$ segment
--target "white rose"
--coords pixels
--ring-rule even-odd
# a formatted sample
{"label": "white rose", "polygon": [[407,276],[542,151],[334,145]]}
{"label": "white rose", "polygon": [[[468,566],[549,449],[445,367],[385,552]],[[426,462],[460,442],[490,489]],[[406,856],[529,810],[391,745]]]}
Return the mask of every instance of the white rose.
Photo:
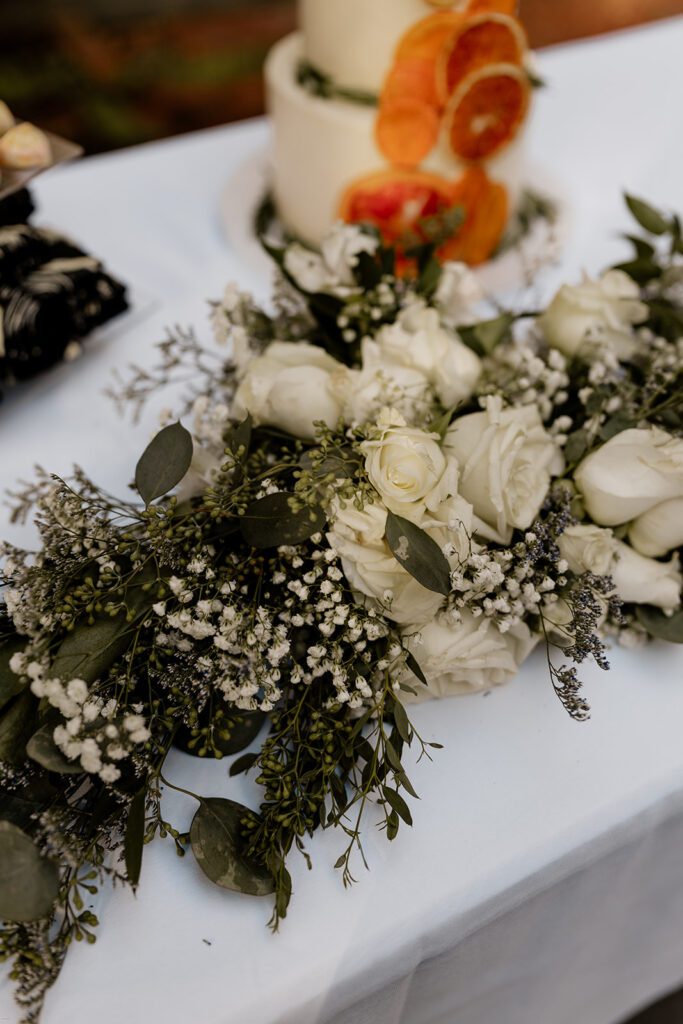
{"label": "white rose", "polygon": [[195,443],[190,467],[178,486],[176,496],[179,503],[183,503],[203,493],[214,484],[225,459],[221,459],[217,454]]}
{"label": "white rose", "polygon": [[642,323],[649,315],[647,306],[640,301],[640,293],[637,284],[622,271],[611,270],[597,280],[587,278],[578,286],[566,285],[560,289],[545,313],[538,320],[549,345],[558,349],[572,359],[587,341],[601,341],[612,347],[619,356],[626,356],[633,346],[631,327],[635,324]]}
{"label": "white rose", "polygon": [[340,504],[333,514],[328,540],[331,547],[340,554],[344,572],[353,590],[375,601],[388,619],[401,623],[412,622],[415,616],[425,620],[431,618],[444,603],[443,597],[421,586],[396,560],[385,539],[387,511],[380,503],[367,504],[361,512],[352,502]]}
{"label": "white rose", "polygon": [[629,539],[634,548],[644,555],[655,558],[663,556],[683,545],[683,496],[660,503],[636,519],[631,525],[629,531]]}
{"label": "white rose", "polygon": [[481,374],[482,366],[480,358],[453,333],[442,326],[438,312],[420,302],[416,302],[401,313],[397,321],[380,329],[375,338],[376,345],[364,349],[364,361],[371,358],[383,364],[404,366],[419,370],[433,387],[441,403],[446,407],[451,407],[470,399]]}
{"label": "white rose", "polygon": [[[369,365],[358,371],[349,371],[349,385],[343,413],[345,421],[351,425],[363,425],[375,420],[383,408],[390,406],[409,421],[424,420],[429,414],[430,399],[433,395],[425,378],[419,371],[407,367],[393,366]],[[374,344],[366,339],[364,346]]]}
{"label": "white rose", "polygon": [[536,517],[548,493],[552,475],[562,471],[562,457],[556,443],[544,429],[538,410],[532,406],[504,409],[499,398],[493,397],[487,400],[485,411],[468,415],[456,420],[446,435],[445,446],[458,460],[461,470],[459,493],[474,506],[476,532],[483,538],[506,544],[510,542],[514,528],[527,529]]}
{"label": "white rose", "polygon": [[365,457],[365,466],[370,481],[386,506],[396,513],[414,520],[416,508],[420,518],[427,498],[441,482],[448,464],[437,435],[406,426],[404,419],[393,410],[387,409],[379,416],[377,440],[364,441],[361,447]]}
{"label": "white rose", "polygon": [[617,594],[624,602],[651,605],[668,612],[676,610],[681,602],[681,592],[683,588],[683,579],[677,557],[665,563],[643,556],[626,544],[618,540],[615,560],[611,573],[615,583]]}
{"label": "white rose", "polygon": [[515,626],[506,633],[502,633],[491,619],[474,617],[469,611],[463,611],[461,622],[453,624],[446,614],[420,627],[410,627],[404,631],[409,637],[408,646],[429,683],[427,687],[413,679],[409,682],[418,692],[417,699],[441,698],[476,692],[506,683],[516,674],[539,640],[523,622]]}
{"label": "white rose", "polygon": [[560,556],[567,561],[570,570],[578,575],[588,572],[598,575],[609,575],[613,567],[618,542],[611,531],[591,524],[576,524],[568,528],[559,539]]}
{"label": "white rose", "polygon": [[435,304],[447,323],[454,326],[472,321],[472,310],[482,298],[482,292],[478,279],[467,265],[463,263],[450,261],[443,264],[440,280],[434,298]]}
{"label": "white rose", "polygon": [[331,429],[336,426],[343,409],[348,381],[347,370],[320,348],[306,343],[273,342],[263,355],[249,363],[235,396],[233,414],[235,418],[242,419],[249,412],[256,424],[274,426],[302,439],[311,440],[315,438],[315,422],[324,421]]}
{"label": "white rose", "polygon": [[294,242],[285,251],[284,268],[303,290],[310,293],[331,292],[338,294],[348,294],[358,288],[353,272],[359,254],[365,252],[373,256],[379,245],[378,239],[354,225],[335,224],[323,241],[320,254]]}
{"label": "white rose", "polygon": [[655,427],[623,431],[585,458],[575,471],[574,478],[591,519],[602,525],[615,526],[634,520],[662,502],[670,499],[683,497],[683,441]]}

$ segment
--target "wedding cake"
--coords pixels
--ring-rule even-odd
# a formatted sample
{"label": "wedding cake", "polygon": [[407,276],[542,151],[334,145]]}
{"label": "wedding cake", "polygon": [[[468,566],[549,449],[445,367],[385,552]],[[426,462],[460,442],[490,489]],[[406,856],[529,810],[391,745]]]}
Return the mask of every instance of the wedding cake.
{"label": "wedding cake", "polygon": [[299,0],[300,30],[277,43],[266,64],[267,89],[274,130],[274,199],[283,227],[303,241],[317,247],[334,221],[374,223],[388,242],[408,247],[438,236],[441,257],[477,264],[491,257],[519,201],[524,177],[524,127],[531,107],[532,77],[528,70],[529,51],[524,29],[517,18],[515,0]]}

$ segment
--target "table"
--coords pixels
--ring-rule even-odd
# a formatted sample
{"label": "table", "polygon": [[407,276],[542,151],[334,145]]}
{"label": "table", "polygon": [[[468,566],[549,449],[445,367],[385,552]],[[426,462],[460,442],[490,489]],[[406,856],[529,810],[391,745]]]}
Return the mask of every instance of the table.
{"label": "table", "polygon": [[[179,863],[171,846],[158,841],[146,849],[140,893],[106,892],[97,901],[102,924],[95,948],[76,946],[47,1002],[43,1024],[157,1024],[614,1024],[683,980],[683,651],[658,645],[634,654],[614,651],[612,673],[584,672],[594,716],[586,726],[569,721],[553,694],[541,658],[531,660],[514,683],[488,696],[426,704],[413,712],[421,734],[446,746],[409,773],[423,799],[414,807],[415,825],[390,846],[368,820],[366,848],[371,872],[358,868],[359,884],[346,893],[333,869],[342,838],[328,833],[310,843],[314,872],[293,857],[294,901],[279,936],[267,931],[268,904],[220,892],[209,884],[191,859]],[[151,410],[139,427],[121,420],[101,394],[113,369],[133,360],[148,362],[166,323],[206,325],[206,304],[232,276],[267,295],[267,282],[251,276],[222,238],[217,212],[224,181],[266,141],[268,128],[259,120],[90,160],[44,177],[38,189],[42,221],[67,229],[133,284],[138,313],[110,329],[77,364],[59,369],[15,395],[0,410],[0,486],[29,475],[34,461],[64,473],[75,459],[112,490],[124,488],[156,418]],[[683,139],[676,101],[683,93],[683,17],[645,29],[543,52],[540,69],[551,85],[540,95],[531,138],[532,158],[551,167],[568,188],[575,214],[560,269],[547,271],[539,287],[548,294],[562,278],[597,270],[623,252],[615,233],[627,225],[619,194],[621,187],[683,210]],[[167,765],[169,778],[207,796],[226,794],[255,805],[258,791],[249,778],[227,783],[226,764],[198,762],[178,752]],[[182,828],[188,824],[195,805],[180,794],[167,795],[167,814]],[[0,980],[0,1021],[16,1021],[8,981]],[[33,530],[1,523],[4,536],[30,543]]]}

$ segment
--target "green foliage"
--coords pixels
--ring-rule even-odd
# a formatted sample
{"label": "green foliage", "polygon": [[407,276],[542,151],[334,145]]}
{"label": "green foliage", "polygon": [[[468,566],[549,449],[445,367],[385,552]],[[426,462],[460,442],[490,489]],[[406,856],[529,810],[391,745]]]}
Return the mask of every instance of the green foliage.
{"label": "green foliage", "polygon": [[135,475],[135,485],[146,505],[166,494],[180,483],[190,467],[193,453],[193,443],[191,434],[179,422],[162,429],[150,443],[138,462]]}
{"label": "green foliage", "polygon": [[26,645],[26,639],[14,635],[0,640],[0,711],[9,701],[20,693],[26,686],[26,682],[10,669],[10,661],[13,655],[22,651]]}
{"label": "green foliage", "polygon": [[0,719],[0,762],[5,761],[11,764],[20,764],[26,760],[26,745],[36,728],[38,720],[37,710],[38,706],[37,701],[29,691],[25,691],[17,696],[13,701],[6,706]]}
{"label": "green foliage", "polygon": [[450,567],[438,544],[420,528],[408,520],[389,512],[387,517],[386,532],[386,540],[396,559],[423,587],[447,597],[451,592]]}
{"label": "green foliage", "polygon": [[284,492],[279,492],[264,497],[249,505],[241,522],[241,532],[246,542],[255,548],[267,549],[285,545],[294,545],[302,543],[324,528],[326,518],[322,508],[297,507],[296,495]]}
{"label": "green foliage", "polygon": [[638,620],[651,637],[672,643],[683,644],[683,610],[668,616],[658,609],[645,605],[637,607],[636,614]]}
{"label": "green foliage", "polygon": [[255,814],[247,808],[231,800],[212,798],[202,800],[192,823],[190,836],[193,852],[198,863],[209,879],[222,888],[252,896],[265,896],[274,893],[274,881],[269,871],[251,860],[246,853],[245,826],[253,826]]}
{"label": "green foliage", "polygon": [[477,354],[482,357],[492,354],[499,345],[509,337],[510,330],[516,319],[515,315],[508,313],[504,313],[491,320],[481,322],[472,326],[459,327],[458,332],[463,342]]}
{"label": "green foliage", "polygon": [[42,856],[32,840],[27,834],[8,821],[0,821],[0,863],[2,867],[0,874],[0,919],[15,922],[31,922],[50,916],[59,891],[59,873],[56,865]]}
{"label": "green foliage", "polygon": [[627,194],[625,197],[628,208],[640,226],[644,228],[648,233],[658,236],[665,234],[670,230],[670,222],[661,212],[654,207],[643,200]]}
{"label": "green foliage", "polygon": [[26,747],[26,752],[29,757],[48,771],[64,775],[80,775],[83,771],[79,761],[69,761],[56,745],[53,738],[54,725],[45,725],[30,738]]}
{"label": "green foliage", "polygon": [[145,817],[147,793],[146,784],[133,798],[129,806],[124,839],[124,853],[127,877],[132,886],[137,886],[140,880],[145,836]]}

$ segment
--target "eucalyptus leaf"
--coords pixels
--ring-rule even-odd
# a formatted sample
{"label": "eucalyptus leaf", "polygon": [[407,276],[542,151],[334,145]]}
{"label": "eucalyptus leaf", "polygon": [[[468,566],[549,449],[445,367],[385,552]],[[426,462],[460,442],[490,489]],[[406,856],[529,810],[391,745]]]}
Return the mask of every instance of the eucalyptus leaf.
{"label": "eucalyptus leaf", "polygon": [[418,662],[412,653],[408,652],[406,654],[406,665],[423,685],[428,686],[426,677]]}
{"label": "eucalyptus leaf", "polygon": [[413,822],[411,813],[405,801],[396,790],[389,787],[382,787],[382,793],[383,797],[392,809],[407,825],[412,826]]}
{"label": "eucalyptus leaf", "polygon": [[59,892],[59,873],[55,864],[42,856],[32,840],[27,834],[8,821],[0,821],[0,863],[2,867],[0,874],[0,920],[11,922],[30,922],[49,916]]}
{"label": "eucalyptus leaf", "polygon": [[150,443],[138,462],[135,477],[135,485],[146,505],[166,494],[181,481],[190,468],[193,452],[193,444],[191,434],[179,422],[163,428]]}
{"label": "eucalyptus leaf", "polygon": [[392,711],[396,727],[401,738],[406,744],[410,745],[412,738],[412,732],[409,720],[405,709],[400,701],[395,699],[393,703]]}
{"label": "eucalyptus leaf", "polygon": [[408,520],[389,512],[387,518],[386,531],[385,536],[388,544],[397,560],[422,586],[433,592],[448,596],[451,589],[449,565],[438,544],[421,529]]}
{"label": "eucalyptus leaf", "polygon": [[27,683],[11,670],[10,663],[12,656],[16,653],[23,651],[27,643],[26,638],[14,636],[5,640],[0,647],[0,710],[4,707],[10,700],[26,688]]}
{"label": "eucalyptus leaf", "polygon": [[493,319],[469,326],[459,327],[458,332],[463,342],[475,351],[480,356],[490,355],[508,335],[511,327],[515,321],[513,314],[505,313]]}
{"label": "eucalyptus leaf", "polygon": [[321,508],[313,509],[306,508],[295,512],[289,503],[294,496],[285,492],[280,492],[266,496],[250,505],[241,521],[241,530],[245,541],[253,547],[265,549],[285,545],[294,546],[303,542],[324,528],[326,518]]}
{"label": "eucalyptus leaf", "polygon": [[636,612],[638,620],[651,636],[672,643],[683,644],[683,610],[669,617],[658,609],[650,606],[642,605],[637,608]]}
{"label": "eucalyptus leaf", "polygon": [[[259,711],[251,712],[231,711],[224,719],[220,721],[214,731],[213,742],[220,754],[224,756],[232,756],[239,753],[247,748],[259,734],[266,720],[266,714]],[[196,757],[203,744],[201,737],[199,743],[194,743],[193,730],[186,728],[178,730],[174,744],[179,749]],[[199,715],[198,725],[200,729],[208,723],[208,716]]]}
{"label": "eucalyptus leaf", "polygon": [[231,452],[234,457],[239,457],[243,462],[248,454],[251,442],[253,430],[253,421],[251,415],[247,414],[246,418],[241,422],[234,425],[228,432],[225,439],[226,448]]}
{"label": "eucalyptus leaf", "polygon": [[105,618],[97,621],[92,625],[78,626],[62,643],[52,663],[51,675],[64,681],[79,678],[90,684],[101,677],[129,646],[131,633],[131,625],[123,616],[113,618]]}
{"label": "eucalyptus leaf", "polygon": [[124,841],[124,853],[127,877],[131,885],[136,886],[139,882],[141,871],[145,833],[145,815],[147,790],[145,786],[134,796],[129,808]]}
{"label": "eucalyptus leaf", "polygon": [[26,757],[26,745],[36,728],[38,720],[37,712],[38,702],[27,689],[6,706],[0,718],[0,761],[6,761],[12,764],[24,763]]}
{"label": "eucalyptus leaf", "polygon": [[83,774],[83,769],[79,761],[70,761],[56,745],[53,738],[54,725],[45,725],[35,733],[29,740],[26,747],[26,752],[31,759],[47,770],[58,774],[69,775]]}
{"label": "eucalyptus leaf", "polygon": [[665,234],[669,229],[669,222],[662,213],[648,203],[636,197],[627,194],[625,197],[628,208],[640,226],[650,233],[659,236]]}
{"label": "eucalyptus leaf", "polygon": [[265,896],[274,892],[275,886],[271,873],[263,866],[255,864],[246,857],[242,822],[245,818],[256,819],[254,812],[231,800],[210,798],[201,800],[199,808],[193,820],[190,832],[192,850],[199,865],[210,880],[222,888],[254,896]]}

